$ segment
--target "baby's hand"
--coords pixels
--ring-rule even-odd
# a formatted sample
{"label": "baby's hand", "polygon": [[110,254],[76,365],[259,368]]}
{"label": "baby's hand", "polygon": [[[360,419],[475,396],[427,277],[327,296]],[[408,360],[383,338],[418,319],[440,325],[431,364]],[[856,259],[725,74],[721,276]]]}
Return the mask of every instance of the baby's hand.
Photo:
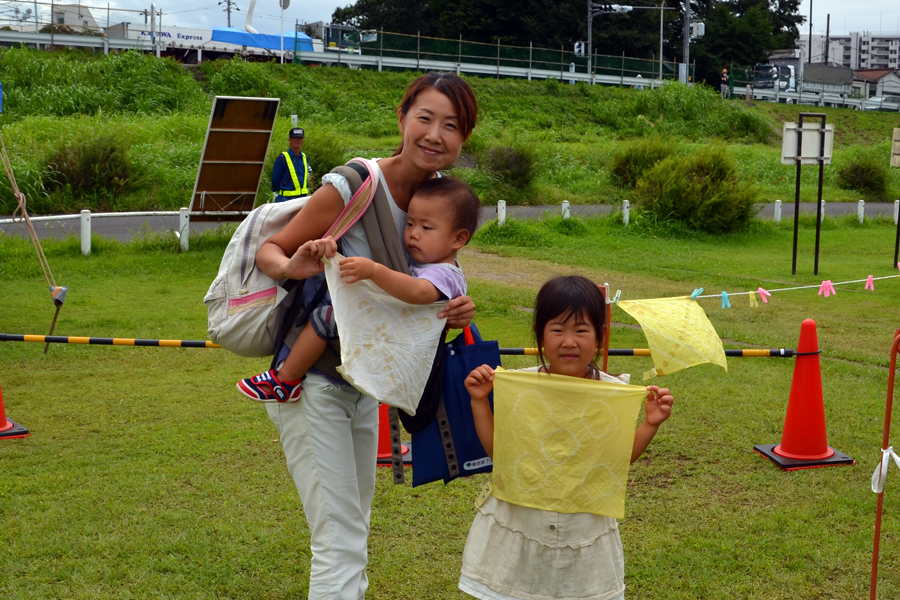
{"label": "baby's hand", "polygon": [[494,370],[486,364],[473,370],[465,380],[464,384],[471,397],[473,402],[482,401],[486,400],[493,388],[493,382]]}
{"label": "baby's hand", "polygon": [[647,424],[658,426],[671,416],[674,399],[668,388],[661,388],[652,385],[647,387],[648,393],[645,408]]}
{"label": "baby's hand", "polygon": [[309,241],[300,246],[289,260],[285,270],[287,277],[291,279],[305,279],[322,272],[324,268],[321,259],[333,257],[337,250],[337,244],[334,239],[329,237],[322,239]]}
{"label": "baby's hand", "polygon": [[346,283],[351,284],[364,279],[372,279],[376,266],[375,262],[369,259],[362,257],[350,257],[341,260],[339,264],[340,270],[340,275]]}

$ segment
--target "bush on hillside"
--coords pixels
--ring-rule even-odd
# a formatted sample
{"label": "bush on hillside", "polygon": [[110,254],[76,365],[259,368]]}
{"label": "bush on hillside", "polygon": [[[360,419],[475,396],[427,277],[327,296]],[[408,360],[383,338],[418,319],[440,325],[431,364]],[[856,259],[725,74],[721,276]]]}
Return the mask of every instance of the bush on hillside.
{"label": "bush on hillside", "polygon": [[515,188],[523,189],[529,186],[534,177],[535,165],[535,157],[532,148],[521,146],[517,148],[503,146],[489,149],[484,154],[484,167],[501,181]]}
{"label": "bush on hillside", "polygon": [[678,154],[680,150],[677,143],[664,140],[658,137],[654,136],[633,142],[617,150],[612,158],[610,166],[610,174],[613,181],[622,188],[633,188],[644,173],[652,168],[661,161],[673,155]]}
{"label": "bush on hillside", "polygon": [[838,171],[837,185],[842,189],[857,191],[875,200],[886,200],[888,195],[889,170],[882,159],[867,153],[857,153],[849,162]]}
{"label": "bush on hillside", "polygon": [[636,198],[639,208],[661,221],[673,221],[681,223],[695,230],[718,234],[741,230],[749,224],[758,193],[752,186],[738,181],[736,163],[724,147],[713,145],[693,154],[682,156],[672,156],[660,162],[643,176],[636,186]]}
{"label": "bush on hillside", "polygon": [[[350,146],[346,138],[332,130],[318,127],[306,128],[306,136],[302,150],[306,153],[314,171],[313,182],[316,188],[322,176],[330,171],[335,167],[345,164],[348,159],[356,155],[348,155],[347,150]],[[279,148],[278,153],[284,150]]]}
{"label": "bush on hillside", "polygon": [[67,188],[79,194],[94,196],[102,196],[126,192],[129,185],[132,169],[126,144],[114,135],[102,134],[94,138],[84,139],[69,147],[61,148],[52,155],[48,162],[49,175],[48,180],[50,189]]}

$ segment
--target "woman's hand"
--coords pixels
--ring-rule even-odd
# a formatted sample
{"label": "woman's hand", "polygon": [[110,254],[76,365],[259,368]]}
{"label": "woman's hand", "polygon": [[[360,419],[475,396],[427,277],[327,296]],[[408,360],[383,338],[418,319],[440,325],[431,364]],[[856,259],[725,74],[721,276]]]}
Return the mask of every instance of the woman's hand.
{"label": "woman's hand", "polygon": [[489,365],[485,364],[470,372],[464,382],[464,384],[473,402],[485,402],[493,388],[493,384],[494,370]]}
{"label": "woman's hand", "polygon": [[646,422],[650,425],[657,427],[671,416],[674,399],[668,388],[661,388],[652,385],[647,387],[648,394],[645,406],[646,418]]}
{"label": "woman's hand", "polygon": [[475,305],[470,296],[460,296],[450,301],[438,315],[438,318],[446,318],[448,327],[452,329],[462,329],[468,326],[472,321],[474,316]]}
{"label": "woman's hand", "polygon": [[372,279],[376,268],[376,263],[368,258],[362,257],[351,257],[341,260],[339,264],[340,270],[340,275],[346,283],[351,284],[364,279]]}
{"label": "woman's hand", "polygon": [[284,269],[286,276],[290,279],[305,279],[323,272],[324,268],[322,258],[331,258],[337,253],[337,244],[335,240],[329,237],[322,239],[309,241],[301,245],[285,265]]}

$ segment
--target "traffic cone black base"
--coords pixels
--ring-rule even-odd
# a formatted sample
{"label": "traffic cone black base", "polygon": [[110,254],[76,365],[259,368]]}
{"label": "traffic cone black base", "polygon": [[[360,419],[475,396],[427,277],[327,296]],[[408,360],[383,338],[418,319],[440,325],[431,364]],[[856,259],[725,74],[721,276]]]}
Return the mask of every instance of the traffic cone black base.
{"label": "traffic cone black base", "polygon": [[27,437],[29,434],[29,430],[23,426],[19,425],[11,420],[6,419],[4,426],[0,427],[0,439],[14,439]]}
{"label": "traffic cone black base", "polygon": [[855,460],[847,455],[828,446],[834,453],[831,457],[820,459],[804,460],[800,460],[789,458],[776,454],[773,450],[779,444],[767,444],[765,445],[754,445],[754,451],[778,465],[782,470],[791,471],[812,468],[816,468],[841,465],[851,465],[855,464]]}

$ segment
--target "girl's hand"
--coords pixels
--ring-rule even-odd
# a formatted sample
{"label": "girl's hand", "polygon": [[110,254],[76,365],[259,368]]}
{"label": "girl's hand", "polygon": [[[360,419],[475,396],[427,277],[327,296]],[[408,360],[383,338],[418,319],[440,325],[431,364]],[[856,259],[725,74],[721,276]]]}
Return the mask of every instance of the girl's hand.
{"label": "girl's hand", "polygon": [[486,401],[493,388],[493,384],[494,370],[489,365],[485,364],[472,371],[465,380],[464,384],[471,397],[473,402],[481,402]]}
{"label": "girl's hand", "polygon": [[343,259],[339,264],[340,270],[340,275],[346,283],[351,284],[364,279],[372,279],[376,268],[376,263],[373,261],[364,257],[351,257]]}
{"label": "girl's hand", "polygon": [[647,387],[648,393],[645,407],[646,417],[646,422],[650,425],[657,427],[671,416],[674,399],[668,388],[661,388],[652,385]]}
{"label": "girl's hand", "polygon": [[470,296],[461,296],[451,300],[442,311],[438,314],[438,318],[447,318],[447,326],[452,329],[463,329],[473,321],[475,306]]}
{"label": "girl's hand", "polygon": [[299,280],[311,277],[323,272],[324,266],[321,261],[322,257],[331,258],[337,253],[337,243],[331,237],[322,239],[309,241],[300,246],[286,264],[284,270],[287,278]]}

